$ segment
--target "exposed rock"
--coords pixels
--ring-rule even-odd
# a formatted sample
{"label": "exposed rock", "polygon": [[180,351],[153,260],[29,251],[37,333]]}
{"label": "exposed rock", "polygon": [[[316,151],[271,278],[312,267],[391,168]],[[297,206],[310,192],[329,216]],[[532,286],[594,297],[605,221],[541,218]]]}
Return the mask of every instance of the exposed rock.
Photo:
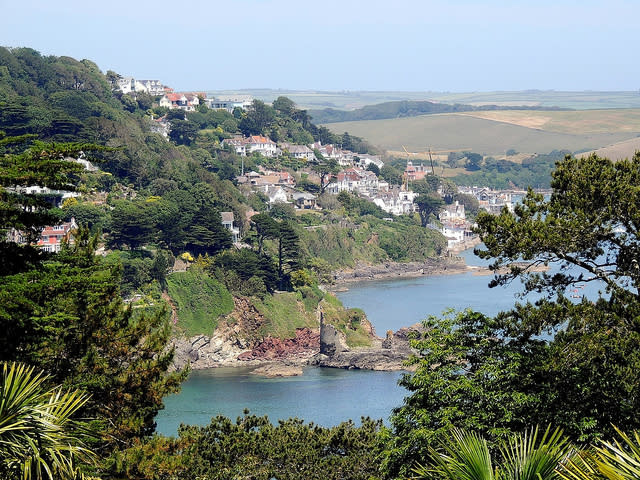
{"label": "exposed rock", "polygon": [[[315,356],[310,360],[309,364],[324,367],[391,371],[396,370],[407,370],[408,368],[404,363],[413,352],[409,344],[410,338],[423,330],[420,323],[407,328],[402,328],[395,333],[389,331],[386,338],[373,347],[345,350],[329,344]],[[331,325],[324,325],[323,332],[329,327],[335,330]],[[325,336],[325,343],[330,340],[331,336]]]}
{"label": "exposed rock", "polygon": [[334,327],[333,325],[327,324],[321,319],[320,330],[319,349],[319,353],[326,355],[330,357],[340,352],[349,351],[345,336]]}
{"label": "exposed rock", "polygon": [[445,258],[429,259],[422,262],[410,262],[406,263],[386,262],[382,264],[372,265],[366,265],[362,264],[353,269],[343,270],[339,271],[334,274],[334,283],[339,284],[360,281],[399,277],[411,277],[427,275],[436,275],[460,273],[467,271],[467,267],[463,259],[459,257],[449,257]]}
{"label": "exposed rock", "polygon": [[308,328],[297,328],[295,338],[289,339],[283,339],[267,337],[256,345],[249,351],[243,353],[238,356],[238,360],[244,361],[251,360],[269,360],[289,358],[295,356],[309,356],[317,353],[320,347],[320,334]]}
{"label": "exposed rock", "polygon": [[275,363],[271,363],[264,365],[257,368],[250,373],[253,374],[270,378],[278,377],[282,377],[297,376],[302,375],[303,371],[302,367],[297,365],[293,365]]}
{"label": "exposed rock", "polygon": [[384,340],[376,336],[372,326],[365,318],[360,324],[372,338],[372,346],[365,348],[348,348],[344,334],[332,325],[325,323],[321,308],[317,309],[320,329],[298,328],[294,338],[282,339],[271,337],[259,338],[257,333],[266,320],[247,299],[235,299],[235,310],[219,322],[218,327],[211,335],[198,335],[191,338],[175,338],[173,342],[175,349],[174,366],[179,369],[188,364],[195,369],[229,366],[252,365],[261,366],[254,373],[267,376],[285,376],[301,374],[301,366],[307,364],[338,368],[382,370],[397,370],[406,369],[403,363],[412,352],[408,342],[412,331],[420,331],[420,325],[401,329],[395,333],[389,332]]}

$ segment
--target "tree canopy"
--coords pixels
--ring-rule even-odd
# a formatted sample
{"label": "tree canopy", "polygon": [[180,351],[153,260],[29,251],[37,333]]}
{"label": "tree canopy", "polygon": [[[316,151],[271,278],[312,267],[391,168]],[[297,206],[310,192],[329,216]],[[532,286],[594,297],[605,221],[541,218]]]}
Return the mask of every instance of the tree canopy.
{"label": "tree canopy", "polygon": [[[424,323],[425,333],[412,344],[419,352],[416,374],[406,376],[401,383],[412,393],[395,412],[392,420],[395,436],[385,456],[384,467],[392,475],[408,472],[409,466],[424,459],[430,446],[452,427],[469,429],[484,434],[494,446],[502,438],[536,424],[562,427],[571,440],[582,442],[615,435],[613,424],[625,430],[640,429],[640,322],[639,273],[637,269],[639,216],[637,209],[639,198],[640,154],[631,159],[615,162],[594,156],[579,159],[570,157],[558,163],[552,179],[553,192],[548,200],[530,191],[513,212],[505,209],[497,216],[481,213],[477,216],[478,232],[485,245],[476,251],[482,258],[491,259],[496,274],[490,285],[497,287],[522,277],[526,292],[540,292],[545,295],[534,303],[516,304],[513,309],[491,318],[469,311],[442,318],[430,318]],[[572,300],[566,293],[573,285],[597,282],[601,289],[599,298]],[[533,268],[551,264],[549,273]]]}

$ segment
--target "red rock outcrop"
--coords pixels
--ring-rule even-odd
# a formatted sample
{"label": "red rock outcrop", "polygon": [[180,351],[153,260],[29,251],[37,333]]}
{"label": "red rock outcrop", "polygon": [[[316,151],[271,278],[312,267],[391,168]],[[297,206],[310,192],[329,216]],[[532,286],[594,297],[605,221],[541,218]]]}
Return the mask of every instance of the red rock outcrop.
{"label": "red rock outcrop", "polygon": [[275,360],[284,359],[295,356],[315,354],[319,351],[320,345],[320,337],[319,332],[306,328],[297,328],[295,338],[286,339],[282,339],[271,337],[267,337],[253,347],[251,351],[245,352],[238,356],[238,360],[246,361],[253,360]]}

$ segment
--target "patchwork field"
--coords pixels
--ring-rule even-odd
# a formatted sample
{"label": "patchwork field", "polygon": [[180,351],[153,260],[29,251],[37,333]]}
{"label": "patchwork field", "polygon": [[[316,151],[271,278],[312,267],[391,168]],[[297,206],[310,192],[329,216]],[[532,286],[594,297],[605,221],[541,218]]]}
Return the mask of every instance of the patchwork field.
{"label": "patchwork field", "polygon": [[281,95],[289,97],[302,108],[310,109],[333,108],[349,110],[384,102],[402,100],[427,100],[445,103],[460,103],[478,105],[490,104],[508,106],[517,105],[555,107],[578,109],[640,108],[640,93],[636,91],[602,92],[587,91],[583,92],[542,91],[538,90],[497,92],[481,92],[455,93],[445,92],[369,91],[342,91],[259,89],[244,89],[240,90],[208,91],[208,96],[242,94],[249,95],[269,103]]}
{"label": "patchwork field", "polygon": [[635,153],[640,151],[640,136],[632,139],[610,145],[594,151],[586,152],[579,155],[588,155],[592,153],[595,153],[600,156],[616,160],[632,157]]}
{"label": "patchwork field", "polygon": [[510,149],[525,153],[547,153],[554,150],[568,150],[572,152],[581,152],[598,149],[632,139],[640,134],[640,109],[571,112],[567,111],[501,111],[430,115],[394,119],[326,124],[328,128],[337,133],[347,132],[364,138],[385,151],[402,151],[404,147],[413,152],[426,151],[429,147],[433,150],[447,150],[466,149],[486,155],[500,156]]}

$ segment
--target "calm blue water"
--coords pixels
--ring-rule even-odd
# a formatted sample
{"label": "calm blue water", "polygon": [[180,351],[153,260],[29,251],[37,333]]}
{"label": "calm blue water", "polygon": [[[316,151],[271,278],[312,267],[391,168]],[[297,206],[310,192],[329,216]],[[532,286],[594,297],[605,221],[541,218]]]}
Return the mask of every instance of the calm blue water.
{"label": "calm blue water", "polygon": [[242,414],[247,407],[252,414],[269,416],[272,421],[296,417],[324,426],[332,426],[350,419],[357,421],[363,416],[387,420],[393,407],[401,405],[406,391],[396,385],[402,373],[331,369],[308,367],[302,376],[285,378],[269,379],[249,374],[250,368],[223,368],[194,371],[183,385],[181,393],[168,397],[165,401],[165,410],[161,411],[156,420],[158,433],[174,436],[180,423],[203,425],[208,424],[213,416],[224,415],[234,419]]}
{"label": "calm blue water", "polygon": [[[459,310],[470,308],[490,316],[512,308],[515,302],[535,301],[540,295],[530,294],[523,298],[518,296],[525,289],[519,279],[504,287],[488,288],[492,275],[475,275],[471,272],[462,274],[421,277],[408,279],[395,279],[364,282],[355,286],[348,285],[349,291],[336,293],[338,297],[346,307],[358,307],[364,310],[379,336],[384,336],[387,330],[395,331],[404,326],[415,324],[430,315],[439,315],[448,308]],[[567,292],[567,295],[586,295],[591,298],[595,298],[601,285],[590,283],[575,292]],[[472,250],[466,250],[461,255],[468,265],[485,266],[490,263],[475,256]]]}
{"label": "calm blue water", "polygon": [[[362,415],[387,420],[393,408],[401,404],[406,392],[396,384],[401,375],[396,372],[381,372],[311,368],[307,368],[302,376],[276,379],[267,379],[251,375],[243,368],[222,368],[203,371],[194,371],[183,385],[181,393],[168,397],[165,401],[166,408],[157,416],[158,432],[174,436],[180,423],[206,425],[212,417],[220,414],[233,418],[240,416],[246,407],[255,415],[268,415],[272,421],[293,417],[298,417],[325,426],[331,426],[350,419],[358,420]],[[508,287],[487,288],[491,277],[466,274],[368,282],[349,286],[350,290],[337,294],[345,306],[363,308],[378,334],[383,336],[387,330],[411,325],[431,314],[437,315],[447,308],[463,309],[467,307],[491,315],[511,307],[516,300],[515,295],[524,289],[518,280]],[[594,284],[588,284],[576,293],[596,297],[598,287]],[[462,254],[469,265],[482,265],[483,261],[474,256],[471,250]]]}

